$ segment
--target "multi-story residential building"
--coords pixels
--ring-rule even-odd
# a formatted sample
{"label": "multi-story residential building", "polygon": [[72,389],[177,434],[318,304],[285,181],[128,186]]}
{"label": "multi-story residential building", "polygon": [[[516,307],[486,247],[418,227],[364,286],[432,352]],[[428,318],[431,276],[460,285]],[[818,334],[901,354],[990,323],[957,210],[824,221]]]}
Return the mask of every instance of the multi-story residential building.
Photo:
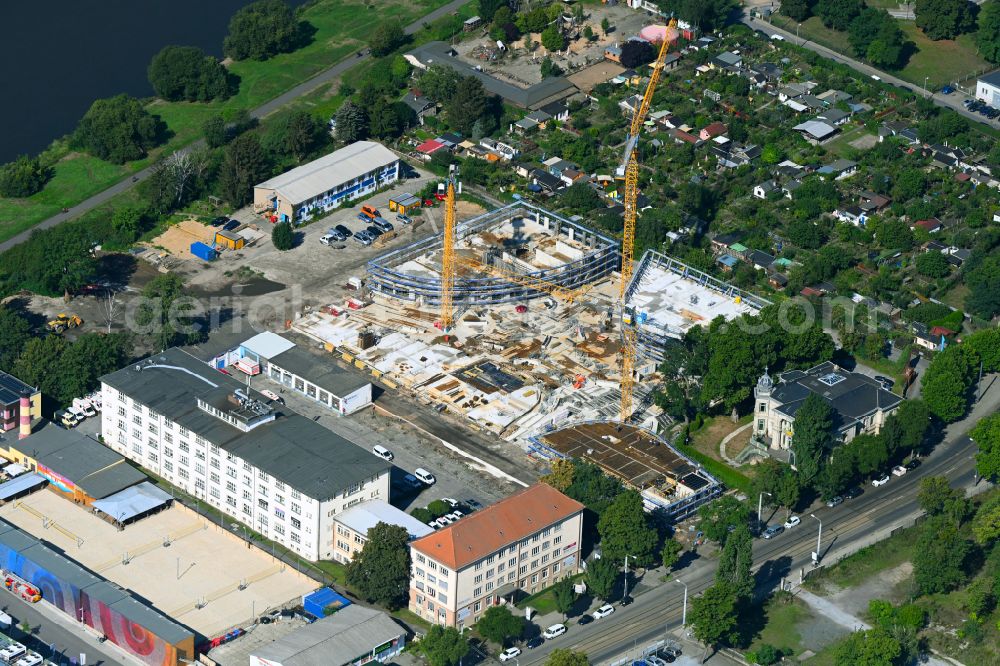
{"label": "multi-story residential building", "polygon": [[518,492],[493,505],[463,518],[451,525],[411,543],[410,610],[428,620],[442,625],[464,627],[475,623],[487,608],[501,603],[514,592],[534,593],[579,570],[584,506],[545,484],[540,483]]}
{"label": "multi-story residential building", "polygon": [[276,408],[266,398],[225,374],[219,373],[180,349],[171,349],[101,378],[103,402],[102,433],[106,445],[187,492],[309,560],[333,558],[334,516],[365,500],[389,498],[389,464],[360,447],[285,407]]}
{"label": "multi-story residential building", "polygon": [[41,417],[41,394],[39,390],[26,384],[15,377],[0,371],[0,433],[9,432],[16,428],[21,430],[21,434],[25,436],[30,432],[30,422]]}
{"label": "multi-story residential building", "polygon": [[780,374],[776,384],[766,372],[759,380],[754,392],[756,404],[754,416],[755,423],[754,432],[768,442],[771,449],[789,449],[793,439],[795,415],[809,394],[816,394],[829,404],[834,414],[834,427],[840,440],[846,443],[861,433],[878,434],[885,421],[900,405],[902,398],[885,389],[878,381],[866,375],[846,371],[829,361],[804,371],[796,370]]}
{"label": "multi-story residential building", "polygon": [[381,500],[369,500],[334,516],[335,529],[334,542],[334,560],[345,563],[350,562],[353,558],[364,546],[368,539],[368,531],[380,522],[405,528],[411,541],[434,532],[432,528],[408,514]]}

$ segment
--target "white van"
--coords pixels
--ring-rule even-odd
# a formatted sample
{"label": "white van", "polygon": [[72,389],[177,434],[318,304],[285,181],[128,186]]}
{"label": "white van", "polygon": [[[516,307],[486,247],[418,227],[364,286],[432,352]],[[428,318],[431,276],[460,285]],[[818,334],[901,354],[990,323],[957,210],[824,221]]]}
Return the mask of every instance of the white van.
{"label": "white van", "polygon": [[422,482],[427,485],[433,485],[436,481],[435,476],[428,471],[422,468],[418,468],[413,472],[414,476]]}
{"label": "white van", "polygon": [[546,629],[542,634],[545,639],[552,639],[566,633],[567,627],[563,624],[554,624]]}
{"label": "white van", "polygon": [[74,398],[72,403],[73,407],[83,413],[87,417],[91,417],[96,416],[96,411],[91,403],[88,399]]}
{"label": "white van", "polygon": [[26,652],[26,648],[19,643],[13,642],[0,650],[0,659],[2,659],[6,662],[9,662]]}
{"label": "white van", "polygon": [[392,461],[394,457],[393,453],[385,447],[380,445],[375,445],[372,449],[373,454],[387,461]]}

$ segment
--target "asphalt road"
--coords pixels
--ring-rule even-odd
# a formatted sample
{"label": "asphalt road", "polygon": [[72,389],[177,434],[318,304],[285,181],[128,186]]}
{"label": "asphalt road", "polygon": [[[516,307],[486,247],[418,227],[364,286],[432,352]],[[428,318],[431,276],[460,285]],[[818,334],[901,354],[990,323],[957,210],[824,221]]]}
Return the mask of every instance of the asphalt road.
{"label": "asphalt road", "polygon": [[950,108],[969,119],[996,128],[1000,128],[1000,120],[990,120],[978,114],[968,111],[963,104],[963,100],[973,98],[958,90],[950,95],[944,95],[938,92],[925,90],[917,85],[899,78],[809,40],[797,38],[795,34],[763,21],[750,17],[749,12],[745,11],[741,20],[754,30],[760,30],[769,36],[778,34],[791,43],[799,45],[832,60],[845,64],[859,72],[868,76],[877,75],[883,82],[910,89],[914,94],[928,98],[939,106]]}
{"label": "asphalt road", "polygon": [[[0,244],[0,252],[5,251],[27,240],[33,231],[40,229],[47,229],[80,216],[107,202],[119,194],[128,190],[151,175],[154,167],[150,166],[117,183],[105,190],[94,195],[73,207],[67,213],[60,213],[45,220],[25,231]],[[252,117],[260,119],[270,114],[294,100],[311,92],[320,86],[336,79],[353,66],[370,58],[366,51],[363,55],[349,57],[257,108],[250,111]],[[468,0],[453,0],[447,4],[425,15],[404,28],[404,32],[409,35],[414,34],[426,23],[454,12]],[[204,147],[204,140],[198,140],[181,151],[188,152]]]}
{"label": "asphalt road", "polygon": [[[29,604],[11,594],[5,592],[3,599],[3,610],[12,616],[18,624],[26,621],[32,626],[32,635],[38,642],[34,645],[21,641],[31,649],[59,664],[82,664],[80,657],[84,654],[87,666],[109,666],[125,663],[122,657],[111,652],[114,648],[110,647],[108,643],[102,644],[98,643],[95,636],[84,632],[77,627],[71,630],[67,625],[73,625],[72,621],[57,610],[40,602],[36,604]],[[21,635],[20,630],[11,630],[15,637]],[[62,616],[58,622],[52,618]]]}
{"label": "asphalt road", "polygon": [[[978,491],[986,489],[986,482],[975,483],[974,466],[975,445],[966,434],[978,419],[1000,408],[1000,387],[993,384],[971,416],[951,427],[944,442],[925,458],[921,466],[901,477],[892,477],[888,484],[877,489],[866,484],[863,495],[833,508],[818,503],[800,514],[802,524],[769,540],[755,539],[754,558],[759,586],[770,589],[783,578],[798,580],[799,572],[812,569],[811,554],[816,548],[818,522],[809,516],[813,512],[822,523],[822,559],[830,563],[886,537],[896,528],[908,525],[921,513],[917,500],[920,479],[943,474],[955,485]],[[518,662],[525,666],[542,663],[551,651],[558,648],[568,648],[585,652],[593,664],[605,664],[616,660],[629,651],[659,640],[680,626],[684,588],[679,584],[664,584],[636,597],[632,605],[618,608],[612,617],[580,627],[570,617],[569,631],[562,637],[552,640],[533,650],[525,650]],[[712,585],[716,566],[716,559],[698,559],[674,574],[687,586],[690,598]],[[783,511],[770,522],[777,522],[784,517]]]}

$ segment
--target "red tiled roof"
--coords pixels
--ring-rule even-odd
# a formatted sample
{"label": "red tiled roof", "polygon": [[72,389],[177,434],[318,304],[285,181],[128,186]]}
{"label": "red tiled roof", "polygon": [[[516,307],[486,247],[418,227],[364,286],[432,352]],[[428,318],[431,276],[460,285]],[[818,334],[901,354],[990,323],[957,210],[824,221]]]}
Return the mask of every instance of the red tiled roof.
{"label": "red tiled roof", "polygon": [[430,154],[444,147],[445,145],[433,139],[430,139],[417,146],[416,150],[421,153]]}
{"label": "red tiled roof", "polygon": [[721,122],[717,121],[708,125],[702,129],[702,133],[706,133],[709,137],[713,137],[725,134],[728,130],[727,126]]}
{"label": "red tiled roof", "polygon": [[564,495],[547,484],[538,483],[468,516],[462,518],[453,524],[412,542],[413,549],[457,571],[510,544],[515,543],[554,523],[568,518],[582,511],[584,505]]}
{"label": "red tiled roof", "polygon": [[954,335],[955,331],[942,326],[933,326],[930,331],[930,335],[937,337],[942,336],[942,335],[946,337]]}
{"label": "red tiled roof", "polygon": [[920,220],[914,223],[914,226],[924,229],[928,231],[939,228],[941,226],[941,222],[935,218],[931,218],[933,219]]}

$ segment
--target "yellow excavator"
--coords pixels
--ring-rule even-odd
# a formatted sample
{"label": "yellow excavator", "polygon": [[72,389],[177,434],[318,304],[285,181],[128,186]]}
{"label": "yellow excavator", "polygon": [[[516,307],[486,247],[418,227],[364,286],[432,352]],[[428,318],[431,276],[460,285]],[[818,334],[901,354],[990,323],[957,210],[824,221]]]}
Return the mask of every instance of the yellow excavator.
{"label": "yellow excavator", "polygon": [[52,320],[46,323],[46,330],[50,331],[60,335],[63,331],[81,326],[84,322],[79,316],[72,314],[60,313]]}

